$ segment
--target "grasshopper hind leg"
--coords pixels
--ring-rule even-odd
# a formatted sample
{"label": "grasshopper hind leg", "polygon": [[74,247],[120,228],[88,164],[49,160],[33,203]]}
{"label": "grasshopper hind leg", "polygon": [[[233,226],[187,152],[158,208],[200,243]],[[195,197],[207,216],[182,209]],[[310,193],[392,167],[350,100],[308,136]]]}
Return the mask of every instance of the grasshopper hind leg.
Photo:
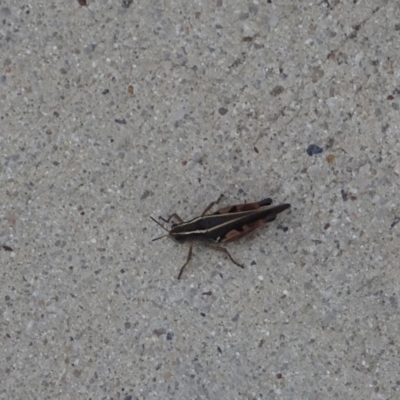
{"label": "grasshopper hind leg", "polygon": [[211,249],[217,251],[221,252],[226,254],[231,261],[232,263],[241,268],[245,268],[243,267],[245,266],[239,263],[230,255],[229,251],[225,248],[224,247],[207,244],[206,246]]}
{"label": "grasshopper hind leg", "polygon": [[[244,265],[241,264],[234,259],[226,248],[219,246],[212,245],[208,244],[205,246],[213,250],[221,252],[227,255],[227,256],[231,261],[232,263],[241,268],[244,268]],[[178,275],[177,279],[180,280],[183,272],[185,268],[191,260],[192,256],[193,245],[191,245],[188,252],[186,261],[183,266],[182,266]]]}

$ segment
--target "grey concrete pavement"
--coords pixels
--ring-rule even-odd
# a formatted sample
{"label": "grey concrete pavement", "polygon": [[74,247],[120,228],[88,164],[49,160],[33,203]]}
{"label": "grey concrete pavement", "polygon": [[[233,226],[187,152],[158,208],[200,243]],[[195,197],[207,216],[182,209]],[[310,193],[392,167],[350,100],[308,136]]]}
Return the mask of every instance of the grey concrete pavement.
{"label": "grey concrete pavement", "polygon": [[[23,2],[0,1],[0,152],[0,275],[0,399],[257,399],[399,399],[399,390],[399,267],[400,91],[400,2],[386,0],[281,2],[277,1],[89,1]],[[253,201],[272,196],[274,204],[289,202],[293,206],[268,226],[227,248],[246,267],[241,271],[224,256],[199,246],[179,282],[176,277],[188,250],[167,239],[150,241],[164,232],[148,218],[178,212],[185,220],[193,217],[223,192],[223,205]]]}

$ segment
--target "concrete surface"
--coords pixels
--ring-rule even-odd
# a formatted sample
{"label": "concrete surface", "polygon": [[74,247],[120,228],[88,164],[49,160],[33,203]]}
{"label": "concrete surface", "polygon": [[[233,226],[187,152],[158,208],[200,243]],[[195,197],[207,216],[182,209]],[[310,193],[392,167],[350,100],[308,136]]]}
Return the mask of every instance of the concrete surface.
{"label": "concrete surface", "polygon": [[[384,0],[242,1],[87,1],[22,1],[0,1],[1,206],[0,245],[1,300],[0,399],[400,399],[399,233],[400,119],[400,2]],[[267,227],[227,248],[246,268],[235,268],[224,255],[198,247],[180,282],[175,279],[188,249],[167,239],[150,241],[164,232],[148,218],[178,212],[185,220],[193,217],[223,192],[225,205],[273,197],[274,203],[291,202],[292,208]]]}

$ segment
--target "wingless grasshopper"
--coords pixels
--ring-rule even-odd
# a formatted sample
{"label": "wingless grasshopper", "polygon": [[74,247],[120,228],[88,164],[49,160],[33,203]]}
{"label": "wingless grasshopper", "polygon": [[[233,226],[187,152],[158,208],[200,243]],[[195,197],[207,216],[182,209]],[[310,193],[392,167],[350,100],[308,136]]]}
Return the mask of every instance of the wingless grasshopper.
{"label": "wingless grasshopper", "polygon": [[[178,221],[169,231],[153,217],[150,218],[168,232],[166,235],[153,239],[155,241],[168,236],[178,243],[198,241],[202,242],[211,249],[225,253],[232,262],[239,267],[244,268],[243,265],[234,260],[226,248],[216,245],[220,243],[226,243],[235,241],[249,234],[259,227],[267,223],[275,220],[277,215],[290,207],[290,204],[285,204],[269,207],[272,203],[272,199],[268,198],[262,200],[258,202],[243,204],[238,204],[224,207],[211,214],[206,214],[213,206],[219,203],[223,195],[221,195],[218,200],[209,204],[200,216],[189,221],[185,222],[175,213],[167,219],[160,217],[167,224],[173,217]],[[193,244],[190,245],[186,261],[180,270],[178,277],[180,279],[184,269],[191,260]]]}

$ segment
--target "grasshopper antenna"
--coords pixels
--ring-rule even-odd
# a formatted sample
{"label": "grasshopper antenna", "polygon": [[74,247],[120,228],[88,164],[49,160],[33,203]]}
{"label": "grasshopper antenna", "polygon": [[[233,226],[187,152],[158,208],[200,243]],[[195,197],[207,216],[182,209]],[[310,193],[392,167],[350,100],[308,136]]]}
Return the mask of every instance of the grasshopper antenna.
{"label": "grasshopper antenna", "polygon": [[[165,227],[152,217],[150,216],[151,219],[162,228],[166,231],[169,232]],[[166,235],[163,235],[154,239],[151,240],[154,241],[155,241],[167,236],[168,236],[168,234],[164,234]]]}

